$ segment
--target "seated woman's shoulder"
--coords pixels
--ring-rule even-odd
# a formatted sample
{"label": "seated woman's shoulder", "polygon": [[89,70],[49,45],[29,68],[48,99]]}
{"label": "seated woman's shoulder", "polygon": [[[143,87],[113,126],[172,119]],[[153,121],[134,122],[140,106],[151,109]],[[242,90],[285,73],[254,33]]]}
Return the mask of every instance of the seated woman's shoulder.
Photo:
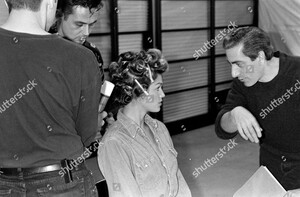
{"label": "seated woman's shoulder", "polygon": [[110,140],[112,140],[123,141],[128,139],[128,135],[126,129],[119,121],[116,121],[110,125],[105,132],[105,133],[101,141],[104,143]]}

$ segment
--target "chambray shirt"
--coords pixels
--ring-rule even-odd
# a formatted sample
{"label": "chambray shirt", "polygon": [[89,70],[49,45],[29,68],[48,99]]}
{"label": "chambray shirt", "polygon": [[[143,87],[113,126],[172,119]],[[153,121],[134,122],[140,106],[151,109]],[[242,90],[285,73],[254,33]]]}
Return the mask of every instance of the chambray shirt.
{"label": "chambray shirt", "polygon": [[152,119],[149,115],[145,115],[144,120],[149,127],[154,136],[155,142],[147,137],[142,129],[133,121],[124,115],[121,109],[118,113],[117,121],[111,126],[105,134],[98,150],[98,162],[101,170],[107,182],[110,197],[171,197],[191,197],[191,192],[181,172],[178,167],[177,158],[177,154],[168,131],[164,124],[158,120]]}

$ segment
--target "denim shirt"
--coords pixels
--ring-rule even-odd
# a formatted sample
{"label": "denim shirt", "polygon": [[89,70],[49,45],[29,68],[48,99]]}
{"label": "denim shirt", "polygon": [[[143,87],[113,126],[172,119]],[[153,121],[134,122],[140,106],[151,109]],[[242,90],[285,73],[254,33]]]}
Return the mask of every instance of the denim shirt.
{"label": "denim shirt", "polygon": [[177,154],[168,131],[164,124],[158,120],[152,119],[149,115],[145,115],[144,121],[149,127],[154,137],[155,141],[149,139],[141,128],[133,121],[124,115],[121,110],[118,113],[117,121],[110,126],[103,138],[98,150],[98,160],[99,166],[107,182],[110,197],[115,197],[188,197],[192,196],[190,190],[181,172],[178,167],[177,158]]}

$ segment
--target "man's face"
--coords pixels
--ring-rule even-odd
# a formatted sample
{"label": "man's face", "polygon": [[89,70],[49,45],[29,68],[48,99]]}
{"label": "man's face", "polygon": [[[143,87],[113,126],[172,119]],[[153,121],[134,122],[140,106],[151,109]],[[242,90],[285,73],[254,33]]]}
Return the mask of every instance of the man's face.
{"label": "man's face", "polygon": [[260,63],[258,58],[257,58],[253,61],[248,57],[244,55],[242,51],[243,49],[243,44],[241,44],[229,49],[226,50],[226,54],[228,62],[231,64],[232,68],[232,77],[235,78],[237,77],[240,81],[244,83],[245,86],[249,87],[254,85],[255,84],[262,78],[263,74],[263,67]]}
{"label": "man's face", "polygon": [[58,32],[61,35],[77,43],[82,44],[86,39],[89,35],[91,31],[91,29],[97,21],[99,14],[100,10],[86,8],[81,6],[74,6],[73,9],[73,13],[67,16],[67,18],[66,19],[63,15],[61,22]]}

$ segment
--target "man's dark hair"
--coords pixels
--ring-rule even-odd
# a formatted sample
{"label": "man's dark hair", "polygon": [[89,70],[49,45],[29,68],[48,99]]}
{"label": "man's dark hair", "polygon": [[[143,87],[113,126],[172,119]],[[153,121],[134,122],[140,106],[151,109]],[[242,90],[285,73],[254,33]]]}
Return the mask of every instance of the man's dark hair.
{"label": "man's dark hair", "polygon": [[243,44],[243,49],[242,51],[246,57],[247,55],[253,62],[258,56],[260,51],[264,51],[267,60],[270,60],[273,56],[273,48],[269,37],[264,31],[259,28],[255,27],[241,27],[232,32],[224,38],[223,45],[224,50],[232,48],[240,44]]}
{"label": "man's dark hair", "polygon": [[[39,11],[42,0],[6,0],[9,10],[10,13],[12,9],[18,10],[21,9],[27,9],[35,12],[38,11]],[[59,0],[61,1],[63,0]]]}
{"label": "man's dark hair", "polygon": [[59,19],[63,16],[66,20],[68,16],[73,13],[73,8],[76,6],[80,6],[85,8],[89,8],[89,9],[92,14],[92,9],[98,10],[102,8],[103,6],[102,0],[59,0],[58,2],[57,9],[56,18]]}

